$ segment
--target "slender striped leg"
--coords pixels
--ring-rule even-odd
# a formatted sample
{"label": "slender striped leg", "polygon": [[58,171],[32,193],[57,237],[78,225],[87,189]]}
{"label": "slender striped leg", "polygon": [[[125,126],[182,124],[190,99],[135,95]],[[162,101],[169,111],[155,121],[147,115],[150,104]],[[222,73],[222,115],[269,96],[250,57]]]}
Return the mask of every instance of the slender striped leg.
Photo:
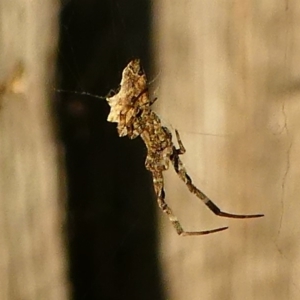
{"label": "slender striped leg", "polygon": [[176,129],[175,131],[176,137],[179,147],[179,149],[176,149],[177,154],[180,155],[184,154],[186,151],[186,150],[182,142],[178,131]]}
{"label": "slender striped leg", "polygon": [[154,99],[150,99],[150,106],[154,104],[157,100],[159,98],[155,97]]}
{"label": "slender striped leg", "polygon": [[179,145],[179,149],[173,148],[173,153],[170,158],[176,172],[178,174],[182,181],[184,181],[190,191],[198,197],[213,213],[217,215],[222,217],[242,219],[249,218],[256,218],[265,216],[261,214],[241,215],[224,212],[211,200],[193,184],[191,178],[187,173],[182,162],[178,156],[185,153],[185,149],[180,138],[178,131],[176,129],[176,137]]}
{"label": "slender striped leg", "polygon": [[158,205],[163,212],[167,215],[170,221],[174,227],[178,235],[183,236],[189,236],[204,235],[221,231],[225,230],[229,227],[223,227],[215,229],[203,231],[185,231],[182,227],[176,216],[173,213],[171,209],[165,201],[165,193],[163,187],[163,179],[162,172],[154,171],[156,172],[152,172],[153,176],[153,180],[155,191],[156,192]]}

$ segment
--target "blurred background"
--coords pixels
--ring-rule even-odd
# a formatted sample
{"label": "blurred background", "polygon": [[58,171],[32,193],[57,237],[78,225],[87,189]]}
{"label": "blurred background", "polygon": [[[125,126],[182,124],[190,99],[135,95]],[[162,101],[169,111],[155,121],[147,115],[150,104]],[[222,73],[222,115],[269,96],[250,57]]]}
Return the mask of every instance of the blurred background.
{"label": "blurred background", "polygon": [[[299,153],[300,31],[300,2],[289,0],[278,3],[268,0],[229,1],[191,0],[170,1],[166,0],[62,0],[32,1],[0,0],[0,268],[0,299],[84,299],[168,299],[173,300],[298,299],[300,287],[299,218]],[[194,183],[225,211],[242,214],[265,213],[265,218],[249,220],[230,220],[216,217],[191,194],[172,169],[166,172],[166,199],[186,230],[205,230],[228,225],[228,231],[201,237],[178,237],[170,223],[157,207],[150,174],[144,167],[146,148],[140,139],[118,138],[116,124],[106,122],[109,108],[105,101],[72,92],[86,92],[103,97],[118,89],[123,69],[132,58],[140,58],[149,80],[151,96],[159,98],[154,107],[166,126],[179,131],[187,152],[182,158]]]}

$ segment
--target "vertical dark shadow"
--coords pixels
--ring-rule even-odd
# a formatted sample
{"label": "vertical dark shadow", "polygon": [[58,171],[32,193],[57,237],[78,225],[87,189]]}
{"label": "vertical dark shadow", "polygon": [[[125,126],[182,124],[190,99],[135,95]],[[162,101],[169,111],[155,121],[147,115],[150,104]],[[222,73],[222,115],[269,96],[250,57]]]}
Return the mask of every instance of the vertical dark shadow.
{"label": "vertical dark shadow", "polygon": [[[57,93],[62,138],[65,148],[67,168],[68,188],[68,230],[70,265],[70,276],[73,287],[73,299],[129,299],[158,300],[164,298],[162,290],[156,250],[157,246],[155,207],[150,175],[144,167],[146,150],[140,139],[132,140],[117,137],[116,125],[106,121],[109,109],[106,101],[68,93]],[[132,58],[137,57],[142,59],[145,69],[149,69],[149,39],[151,6],[148,0],[115,1],[111,0],[76,0],[65,2],[61,12],[61,30],[58,65],[58,88],[73,91],[84,91],[98,95],[105,96],[113,88],[118,87],[123,69]]]}

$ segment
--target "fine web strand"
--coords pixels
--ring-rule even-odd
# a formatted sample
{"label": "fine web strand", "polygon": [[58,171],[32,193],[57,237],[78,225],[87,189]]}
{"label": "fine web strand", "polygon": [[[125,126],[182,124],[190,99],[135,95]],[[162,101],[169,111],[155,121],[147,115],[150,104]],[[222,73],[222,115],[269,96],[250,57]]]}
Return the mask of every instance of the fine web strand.
{"label": "fine web strand", "polygon": [[61,89],[53,89],[56,91],[54,92],[63,93],[75,94],[78,95],[87,96],[98,99],[105,100],[108,98],[94,94],[86,92],[74,91],[67,90]]}

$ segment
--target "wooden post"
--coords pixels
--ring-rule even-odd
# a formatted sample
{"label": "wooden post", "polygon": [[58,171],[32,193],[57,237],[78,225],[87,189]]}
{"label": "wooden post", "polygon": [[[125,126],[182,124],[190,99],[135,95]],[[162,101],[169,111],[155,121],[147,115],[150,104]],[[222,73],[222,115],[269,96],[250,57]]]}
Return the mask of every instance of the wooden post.
{"label": "wooden post", "polygon": [[202,237],[178,237],[164,216],[161,217],[161,255],[164,284],[168,299],[176,300],[245,299],[297,299],[299,295],[300,258],[299,251],[299,212],[300,208],[299,193],[300,99],[299,95],[300,59],[300,1],[285,1],[278,3],[268,0],[259,1],[175,1],[161,0],[155,2],[153,9],[153,39],[155,44],[156,70],[154,76],[158,75],[157,88],[157,110],[166,123],[179,130],[187,152],[182,158],[193,181],[225,211],[236,213],[265,213],[265,218],[248,220],[231,220],[216,217],[195,198],[179,180],[173,171],[168,171],[166,187],[166,199],[182,223],[186,230],[202,230],[228,225],[230,230]]}
{"label": "wooden post", "polygon": [[52,0],[36,1],[0,0],[0,142],[0,282],[0,298],[4,300],[20,299],[25,300],[44,300],[48,299],[59,300],[68,299],[68,287],[66,275],[65,249],[63,235],[63,204],[62,191],[64,179],[61,170],[57,139],[54,133],[54,123],[51,104],[58,32],[58,1]]}

